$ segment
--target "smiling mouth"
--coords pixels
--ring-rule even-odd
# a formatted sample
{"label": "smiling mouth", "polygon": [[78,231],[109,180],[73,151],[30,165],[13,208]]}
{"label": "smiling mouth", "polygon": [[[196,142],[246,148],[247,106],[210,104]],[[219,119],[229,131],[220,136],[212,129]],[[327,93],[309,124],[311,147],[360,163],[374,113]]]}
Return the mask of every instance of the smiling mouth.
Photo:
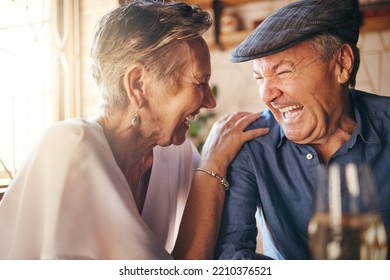
{"label": "smiling mouth", "polygon": [[185,116],[185,121],[184,121],[189,128],[191,122],[194,121],[197,115],[197,113],[192,113],[194,114],[191,114],[186,117]]}
{"label": "smiling mouth", "polygon": [[298,116],[301,112],[303,107],[302,105],[292,105],[279,109],[280,113],[281,112],[284,119],[293,119]]}

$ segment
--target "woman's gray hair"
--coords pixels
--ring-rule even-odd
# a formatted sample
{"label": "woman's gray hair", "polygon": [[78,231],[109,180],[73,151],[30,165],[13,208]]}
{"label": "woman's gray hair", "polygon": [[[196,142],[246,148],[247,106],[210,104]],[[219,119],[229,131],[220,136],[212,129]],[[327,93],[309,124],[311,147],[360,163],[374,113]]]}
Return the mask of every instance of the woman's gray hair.
{"label": "woman's gray hair", "polygon": [[[328,61],[333,58],[340,49],[345,42],[337,36],[327,33],[322,33],[324,34],[317,35],[309,39],[308,40],[319,53],[322,60],[324,61]],[[353,44],[349,44],[353,51],[354,59],[354,63],[350,78],[349,79],[349,87],[354,88],[356,84],[356,77],[360,64],[360,52],[358,47]]]}
{"label": "woman's gray hair", "polygon": [[158,78],[167,77],[171,80],[178,78],[180,67],[184,64],[178,62],[184,58],[175,53],[175,47],[169,48],[175,44],[202,36],[208,30],[212,23],[210,15],[202,10],[197,6],[173,1],[136,0],[129,4],[123,5],[106,14],[98,23],[95,28],[95,33],[91,48],[92,74],[98,85],[101,93],[102,101],[101,107],[104,112],[108,113],[113,109],[123,110],[130,102],[123,84],[123,80],[126,69],[134,63],[141,63]]}

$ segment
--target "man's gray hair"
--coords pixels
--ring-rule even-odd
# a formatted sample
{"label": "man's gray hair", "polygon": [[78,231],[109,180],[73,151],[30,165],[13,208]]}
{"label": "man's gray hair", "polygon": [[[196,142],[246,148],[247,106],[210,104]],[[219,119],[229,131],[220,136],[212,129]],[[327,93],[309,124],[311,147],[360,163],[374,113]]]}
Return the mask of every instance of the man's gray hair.
{"label": "man's gray hair", "polygon": [[[328,61],[333,58],[340,49],[345,42],[340,38],[332,34],[326,33],[322,33],[324,34],[317,35],[309,39],[308,40],[319,53],[322,60],[324,61]],[[349,79],[349,86],[354,88],[356,83],[356,77],[360,64],[360,52],[358,47],[353,44],[349,44],[353,50],[354,58],[354,63],[350,78]]]}

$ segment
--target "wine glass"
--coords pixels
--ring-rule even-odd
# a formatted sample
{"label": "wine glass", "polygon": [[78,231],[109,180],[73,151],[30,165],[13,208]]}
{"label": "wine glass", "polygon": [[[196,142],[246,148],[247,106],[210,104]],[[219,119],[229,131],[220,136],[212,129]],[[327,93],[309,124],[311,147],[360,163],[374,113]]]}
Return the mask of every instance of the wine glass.
{"label": "wine glass", "polygon": [[317,173],[317,183],[315,192],[314,211],[309,223],[308,230],[308,243],[312,259],[386,259],[387,253],[387,238],[385,229],[379,209],[376,193],[376,189],[372,173],[369,166],[364,164],[359,164],[349,163],[345,165],[339,165],[333,164],[329,166],[328,171],[324,168],[319,169]]}

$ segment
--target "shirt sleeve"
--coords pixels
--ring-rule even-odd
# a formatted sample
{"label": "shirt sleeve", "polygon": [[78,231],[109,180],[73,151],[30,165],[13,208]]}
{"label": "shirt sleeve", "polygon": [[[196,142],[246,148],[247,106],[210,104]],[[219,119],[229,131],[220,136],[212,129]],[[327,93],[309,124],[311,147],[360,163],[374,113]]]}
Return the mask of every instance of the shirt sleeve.
{"label": "shirt sleeve", "polygon": [[260,201],[257,189],[257,184],[254,176],[248,167],[249,161],[242,151],[236,158],[229,168],[228,175],[228,180],[230,184],[230,188],[226,195],[220,230],[218,243],[216,248],[215,257],[218,259],[270,259],[266,256],[256,253],[256,247],[257,227],[255,218],[255,214]]}

